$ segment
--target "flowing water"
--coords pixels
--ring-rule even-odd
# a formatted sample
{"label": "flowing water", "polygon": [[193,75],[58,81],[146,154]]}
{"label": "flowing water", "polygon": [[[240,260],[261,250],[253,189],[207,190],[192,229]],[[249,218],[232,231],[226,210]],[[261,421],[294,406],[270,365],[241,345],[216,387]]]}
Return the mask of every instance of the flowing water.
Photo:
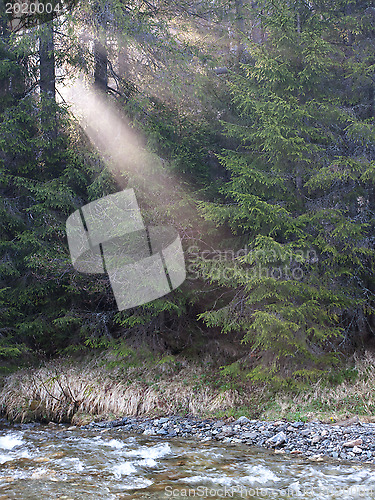
{"label": "flowing water", "polygon": [[226,445],[213,442],[199,442],[195,440],[168,439],[126,434],[119,428],[102,431],[96,430],[70,429],[63,425],[41,425],[33,424],[13,426],[2,424],[0,428],[0,499],[35,500],[79,500],[89,499],[95,500],[190,498],[218,499],[223,498],[243,499],[281,499],[290,498],[323,500],[327,499],[354,500],[364,499],[375,500],[375,465],[347,463],[326,459],[322,462],[312,462],[306,458],[275,454],[271,451],[255,449],[244,445]]}

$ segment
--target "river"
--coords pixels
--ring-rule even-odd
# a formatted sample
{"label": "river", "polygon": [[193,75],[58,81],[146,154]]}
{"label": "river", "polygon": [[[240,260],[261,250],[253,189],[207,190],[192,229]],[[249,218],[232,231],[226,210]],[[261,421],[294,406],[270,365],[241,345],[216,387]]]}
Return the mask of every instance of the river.
{"label": "river", "polygon": [[371,464],[360,464],[340,462],[330,459],[319,462],[312,462],[306,458],[276,454],[268,450],[252,448],[245,445],[228,445],[212,442],[201,442],[191,439],[168,439],[126,434],[121,428],[98,430],[85,430],[64,425],[42,425],[38,424],[10,425],[3,422],[0,426],[0,500],[10,499],[25,500],[99,500],[190,498],[218,499],[223,498],[274,499],[289,498],[325,500],[375,499],[375,466]]}

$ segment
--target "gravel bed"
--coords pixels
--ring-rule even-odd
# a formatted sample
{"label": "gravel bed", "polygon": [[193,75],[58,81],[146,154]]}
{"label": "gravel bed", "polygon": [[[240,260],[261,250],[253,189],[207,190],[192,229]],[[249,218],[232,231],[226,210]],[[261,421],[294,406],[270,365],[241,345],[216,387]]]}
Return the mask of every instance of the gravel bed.
{"label": "gravel bed", "polygon": [[375,463],[375,424],[358,422],[348,425],[338,425],[315,422],[298,422],[250,420],[243,416],[230,423],[217,420],[203,420],[187,417],[167,417],[151,419],[127,417],[119,420],[91,423],[81,428],[88,429],[98,429],[120,427],[126,432],[138,433],[150,436],[157,436],[187,438],[193,437],[203,442],[214,440],[226,443],[242,443],[252,446],[274,449],[276,453],[289,453],[293,455],[303,455],[317,461],[322,460],[327,456],[335,459],[352,460],[370,463]]}

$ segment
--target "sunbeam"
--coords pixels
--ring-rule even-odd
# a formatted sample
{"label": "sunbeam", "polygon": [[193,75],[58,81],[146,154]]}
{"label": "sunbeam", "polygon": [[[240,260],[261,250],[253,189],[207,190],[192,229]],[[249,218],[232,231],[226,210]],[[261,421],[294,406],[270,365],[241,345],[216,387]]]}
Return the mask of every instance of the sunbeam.
{"label": "sunbeam", "polygon": [[71,111],[77,119],[93,145],[95,146],[115,178],[120,182],[120,175],[135,173],[146,176],[152,174],[152,166],[156,161],[155,156],[146,151],[144,138],[132,128],[124,115],[119,112],[106,96],[95,90],[79,78],[72,84],[61,89],[61,93],[64,99],[70,106]]}
{"label": "sunbeam", "polygon": [[83,78],[79,78],[73,83],[64,85],[59,91],[60,95],[69,106],[72,113],[100,155],[120,189],[133,188],[142,195],[144,206],[148,207],[150,219],[153,223],[171,223],[182,233],[186,233],[186,225],[197,217],[196,208],[191,196],[191,188],[185,180],[179,178],[165,167],[166,163],[160,156],[148,150],[144,136],[133,128],[126,117],[109,98],[86,83]]}

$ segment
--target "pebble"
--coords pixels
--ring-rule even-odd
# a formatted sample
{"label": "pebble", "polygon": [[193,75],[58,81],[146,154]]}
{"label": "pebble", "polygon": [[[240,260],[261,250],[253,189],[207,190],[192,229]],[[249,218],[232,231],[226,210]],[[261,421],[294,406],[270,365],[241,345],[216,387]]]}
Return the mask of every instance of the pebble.
{"label": "pebble", "polygon": [[125,417],[116,421],[94,422],[81,427],[87,429],[109,430],[114,427],[124,432],[140,433],[146,436],[154,436],[188,438],[193,437],[206,444],[212,440],[230,444],[237,444],[244,443],[250,446],[264,447],[274,449],[275,453],[287,453],[291,456],[303,455],[314,461],[321,461],[325,457],[330,457],[337,460],[345,460],[375,463],[375,425],[356,422],[351,425],[342,426],[319,422],[306,422],[266,421],[250,420],[245,415],[235,420],[212,420],[189,417],[170,416],[155,419],[136,417]]}
{"label": "pebble", "polygon": [[241,435],[243,439],[256,439],[259,435],[259,433],[257,432],[245,432],[241,434]]}
{"label": "pebble", "polygon": [[246,416],[242,416],[237,419],[236,424],[243,425],[249,423],[250,421]]}
{"label": "pebble", "polygon": [[342,444],[344,445],[341,446],[349,448],[354,448],[354,447],[362,445],[362,439],[355,439],[357,440],[348,441]]}

